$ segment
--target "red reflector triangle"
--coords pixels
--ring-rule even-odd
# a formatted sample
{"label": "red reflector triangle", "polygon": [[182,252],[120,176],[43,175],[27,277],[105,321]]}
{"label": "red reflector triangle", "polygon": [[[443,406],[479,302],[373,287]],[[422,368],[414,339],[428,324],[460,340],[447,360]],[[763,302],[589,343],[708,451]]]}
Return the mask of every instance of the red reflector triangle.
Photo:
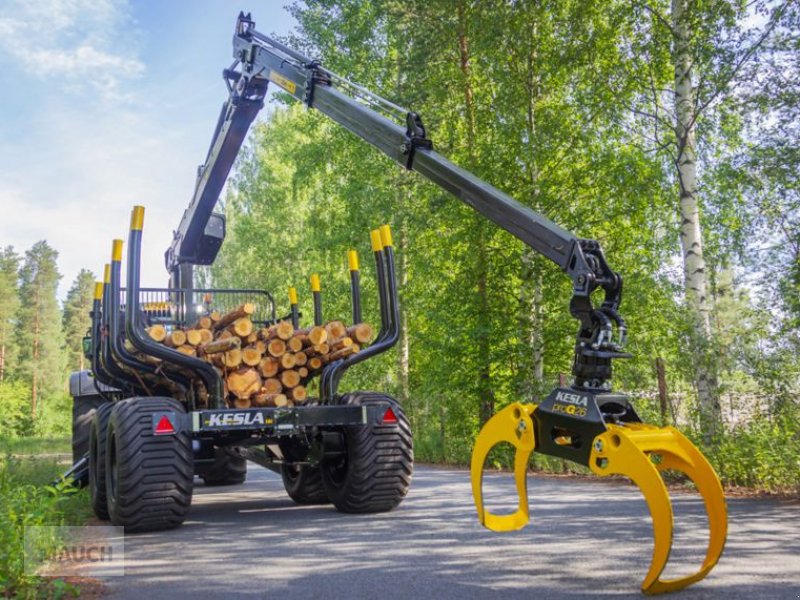
{"label": "red reflector triangle", "polygon": [[168,417],[164,414],[159,421],[155,429],[154,433],[159,434],[168,434],[175,433],[175,429]]}
{"label": "red reflector triangle", "polygon": [[382,419],[383,424],[396,424],[398,421],[397,416],[390,406],[386,411],[383,416],[383,421]]}

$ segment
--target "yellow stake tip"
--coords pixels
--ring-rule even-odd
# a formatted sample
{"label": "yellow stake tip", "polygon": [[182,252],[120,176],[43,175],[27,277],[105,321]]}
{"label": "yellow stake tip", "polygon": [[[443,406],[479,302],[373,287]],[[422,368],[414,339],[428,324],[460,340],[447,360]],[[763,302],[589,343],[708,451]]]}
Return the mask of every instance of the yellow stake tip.
{"label": "yellow stake tip", "polygon": [[144,212],[145,210],[143,206],[136,205],[133,208],[131,216],[131,220],[130,229],[132,230],[141,231],[143,228]]}
{"label": "yellow stake tip", "polygon": [[370,231],[371,244],[373,252],[380,252],[383,248],[383,244],[381,239],[380,230],[376,229]]}
{"label": "yellow stake tip", "polygon": [[292,287],[288,287],[288,295],[290,303],[291,304],[296,304],[298,303],[297,294],[296,288]]}
{"label": "yellow stake tip", "polygon": [[387,224],[380,226],[379,228],[382,244],[385,247],[392,247],[393,245],[391,230],[389,225]]}
{"label": "yellow stake tip", "polygon": [[359,260],[357,251],[352,249],[348,251],[348,265],[350,271],[359,271]]}
{"label": "yellow stake tip", "polygon": [[315,273],[310,276],[311,292],[321,292],[321,286],[320,279],[318,274]]}
{"label": "yellow stake tip", "polygon": [[96,283],[95,281],[94,295],[94,299],[99,300],[101,300],[103,295],[104,283],[99,281],[97,281]]}
{"label": "yellow stake tip", "polygon": [[119,239],[115,239],[112,243],[112,262],[121,262],[122,258],[123,241]]}
{"label": "yellow stake tip", "polygon": [[104,267],[104,283],[110,283],[110,281],[111,265],[107,263]]}

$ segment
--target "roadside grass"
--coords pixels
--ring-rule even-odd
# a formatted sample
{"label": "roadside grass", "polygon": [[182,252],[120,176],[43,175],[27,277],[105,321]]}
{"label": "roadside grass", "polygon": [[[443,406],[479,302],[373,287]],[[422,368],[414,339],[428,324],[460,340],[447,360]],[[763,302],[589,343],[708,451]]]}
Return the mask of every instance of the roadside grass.
{"label": "roadside grass", "polygon": [[60,437],[35,437],[13,438],[0,438],[0,454],[23,455],[29,455],[33,456],[45,454],[71,454],[71,438],[68,436]]}
{"label": "roadside grass", "polygon": [[[63,580],[24,574],[23,534],[25,526],[58,525],[83,525],[91,515],[86,490],[77,490],[63,483],[52,485],[52,481],[69,466],[51,457],[37,458],[37,455],[69,452],[69,440],[60,438],[30,438],[19,440],[0,439],[0,596],[20,598],[58,598],[77,595],[78,589]],[[59,540],[52,540],[46,551],[53,552],[59,550]]]}

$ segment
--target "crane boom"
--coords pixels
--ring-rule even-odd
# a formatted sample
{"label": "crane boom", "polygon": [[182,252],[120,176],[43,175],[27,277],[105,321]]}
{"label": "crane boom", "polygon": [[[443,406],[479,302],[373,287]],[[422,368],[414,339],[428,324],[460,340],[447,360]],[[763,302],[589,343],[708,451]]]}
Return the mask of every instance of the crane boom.
{"label": "crane boom", "polygon": [[[602,387],[611,375],[611,359],[629,356],[621,351],[626,331],[624,321],[617,311],[622,291],[622,278],[610,269],[597,242],[578,238],[539,213],[517,201],[472,173],[456,165],[434,150],[419,116],[323,68],[320,63],[255,30],[255,24],[250,16],[240,13],[233,38],[234,65],[223,72],[230,96],[223,106],[205,163],[200,167],[194,196],[183,217],[165,257],[173,288],[192,288],[192,264],[212,264],[224,236],[224,217],[212,212],[249,127],[263,105],[269,81],[274,83],[291,96],[323,114],[375,147],[408,170],[415,171],[447,191],[553,262],[571,277],[574,286],[570,311],[580,322],[573,372],[578,383],[591,387]],[[605,299],[601,306],[594,308],[589,297],[599,286],[605,291]],[[616,343],[612,332],[616,325],[619,334]]]}

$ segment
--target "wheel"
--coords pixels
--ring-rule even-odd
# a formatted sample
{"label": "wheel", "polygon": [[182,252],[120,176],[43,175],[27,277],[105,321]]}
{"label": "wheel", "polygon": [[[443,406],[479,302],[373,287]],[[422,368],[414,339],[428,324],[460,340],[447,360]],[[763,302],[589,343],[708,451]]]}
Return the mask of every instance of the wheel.
{"label": "wheel", "polygon": [[211,486],[234,485],[243,484],[246,479],[247,468],[246,459],[233,453],[231,450],[224,448],[216,448],[215,453],[215,460],[213,464],[202,476],[206,485]]}
{"label": "wheel", "polygon": [[94,411],[90,426],[88,447],[89,455],[89,483],[91,507],[95,515],[100,519],[105,520],[109,519],[106,491],[106,436],[108,420],[114,405],[110,403],[104,403]]}
{"label": "wheel", "polygon": [[[154,531],[177,527],[183,522],[190,509],[193,487],[193,457],[191,434],[182,424],[185,411],[181,404],[171,398],[128,398],[116,404],[109,418],[106,461],[107,471],[106,486],[110,520],[115,525],[125,527],[126,532]],[[175,433],[155,435],[154,430],[161,413],[166,413],[175,429]]]}
{"label": "wheel", "polygon": [[349,513],[371,513],[388,511],[397,507],[407,493],[413,472],[413,450],[412,435],[408,421],[400,405],[390,397],[376,392],[356,392],[342,397],[342,403],[346,404],[387,406],[394,414],[396,419],[360,426],[345,427],[344,433],[346,451],[342,457],[323,464],[321,470],[323,486],[329,498],[339,511]]}
{"label": "wheel", "polygon": [[284,463],[281,468],[282,480],[287,493],[294,502],[301,505],[328,504],[330,500],[323,486],[321,470],[319,467],[311,467],[307,465],[294,465]]}
{"label": "wheel", "polygon": [[72,448],[73,464],[82,458],[89,450],[89,442],[91,425],[97,408],[106,403],[105,399],[98,395],[93,395],[89,396],[79,396],[73,398],[72,437]]}

